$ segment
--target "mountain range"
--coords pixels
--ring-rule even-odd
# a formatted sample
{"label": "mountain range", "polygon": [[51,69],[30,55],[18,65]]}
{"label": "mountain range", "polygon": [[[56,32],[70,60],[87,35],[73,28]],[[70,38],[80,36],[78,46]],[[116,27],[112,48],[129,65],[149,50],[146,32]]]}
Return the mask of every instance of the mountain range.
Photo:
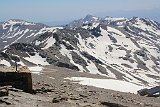
{"label": "mountain range", "polygon": [[16,60],[19,65],[31,67],[36,66],[48,66],[52,65],[66,68],[71,69],[82,72],[90,72],[88,73],[103,75],[111,78],[118,79],[134,83],[141,85],[159,85],[160,83],[160,23],[149,19],[136,17],[130,18],[117,18],[109,17],[101,18],[90,15],[87,15],[86,17],[72,22],[62,27],[52,27],[39,23],[28,22],[23,20],[12,19],[5,22],[0,23],[0,64],[7,66],[14,66],[14,63]]}

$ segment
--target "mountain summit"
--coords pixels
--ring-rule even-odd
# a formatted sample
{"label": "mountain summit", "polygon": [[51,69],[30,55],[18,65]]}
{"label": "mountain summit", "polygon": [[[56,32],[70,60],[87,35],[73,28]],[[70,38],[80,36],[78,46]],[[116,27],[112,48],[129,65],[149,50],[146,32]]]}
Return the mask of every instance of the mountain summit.
{"label": "mountain summit", "polygon": [[70,23],[69,22],[69,26],[76,27],[80,26],[84,24],[93,23],[99,22],[101,19],[101,18],[94,16],[88,14],[87,16],[86,14],[86,17],[82,19],[76,20]]}

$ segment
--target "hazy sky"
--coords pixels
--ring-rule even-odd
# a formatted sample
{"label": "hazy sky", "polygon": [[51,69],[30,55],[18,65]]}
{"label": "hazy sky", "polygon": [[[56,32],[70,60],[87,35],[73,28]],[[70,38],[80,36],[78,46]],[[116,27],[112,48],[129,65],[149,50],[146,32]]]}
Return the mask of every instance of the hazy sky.
{"label": "hazy sky", "polygon": [[121,17],[128,17],[137,16],[151,18],[155,20],[160,21],[160,0],[0,0],[0,21],[2,21],[10,19],[22,19],[30,21],[39,22],[55,22],[59,23],[66,22],[76,19],[82,18],[88,14],[90,14],[102,17],[106,16]]}

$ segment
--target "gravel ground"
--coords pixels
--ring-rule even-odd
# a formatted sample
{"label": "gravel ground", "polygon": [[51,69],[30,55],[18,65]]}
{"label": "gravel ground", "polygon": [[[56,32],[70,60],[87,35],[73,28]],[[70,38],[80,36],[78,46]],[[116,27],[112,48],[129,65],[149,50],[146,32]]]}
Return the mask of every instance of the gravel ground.
{"label": "gravel ground", "polygon": [[64,78],[69,77],[80,77],[101,78],[108,78],[103,76],[77,72],[62,68],[54,67],[49,67],[45,69],[44,69],[42,73],[40,74],[34,74],[32,75],[33,79],[33,84],[34,94],[32,94],[26,93],[20,90],[16,90],[16,89],[9,90],[9,94],[8,96],[0,97],[0,107],[160,107],[160,98],[147,97],[143,97],[135,94],[118,92],[110,90],[103,89],[89,86],[81,85],[75,82],[70,81]]}

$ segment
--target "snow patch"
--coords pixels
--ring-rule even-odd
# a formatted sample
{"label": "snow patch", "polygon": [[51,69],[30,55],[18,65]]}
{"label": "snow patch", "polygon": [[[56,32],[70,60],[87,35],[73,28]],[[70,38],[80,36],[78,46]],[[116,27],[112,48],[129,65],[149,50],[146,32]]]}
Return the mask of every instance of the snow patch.
{"label": "snow patch", "polygon": [[43,57],[39,56],[39,53],[37,53],[33,56],[23,58],[27,60],[28,60],[28,61],[38,65],[38,64],[43,65],[49,65],[49,64],[46,60],[46,58],[41,58]]}
{"label": "snow patch", "polygon": [[107,31],[109,32],[113,32],[125,37],[125,35],[117,29],[112,27],[107,26]]}
{"label": "snow patch", "polygon": [[53,79],[54,79],[56,78],[50,77],[48,78]]}
{"label": "snow patch", "polygon": [[85,67],[90,71],[90,73],[95,74],[100,74],[100,73],[94,63],[90,61],[91,62],[86,64],[89,65]]}
{"label": "snow patch", "polygon": [[40,45],[42,43],[40,41],[36,40],[35,43],[35,45]]}
{"label": "snow patch", "polygon": [[0,64],[3,64],[9,67],[10,66],[12,65],[7,61],[3,59],[4,60],[0,60]]}
{"label": "snow patch", "polygon": [[46,46],[43,48],[41,49],[47,49],[53,45],[56,41],[55,38],[54,39],[52,35],[46,42]]}
{"label": "snow patch", "polygon": [[96,79],[92,78],[80,77],[73,77],[69,78],[64,78],[67,79],[74,81],[79,81],[79,84],[91,86],[94,86],[100,88],[108,89],[122,92],[132,93],[137,94],[137,91],[141,89],[145,88],[145,86],[139,86],[139,85],[124,81],[120,80],[108,79]]}
{"label": "snow patch", "polygon": [[39,66],[36,66],[32,67],[28,67],[31,72],[31,73],[38,74],[42,74],[40,73],[43,69],[44,68]]}

